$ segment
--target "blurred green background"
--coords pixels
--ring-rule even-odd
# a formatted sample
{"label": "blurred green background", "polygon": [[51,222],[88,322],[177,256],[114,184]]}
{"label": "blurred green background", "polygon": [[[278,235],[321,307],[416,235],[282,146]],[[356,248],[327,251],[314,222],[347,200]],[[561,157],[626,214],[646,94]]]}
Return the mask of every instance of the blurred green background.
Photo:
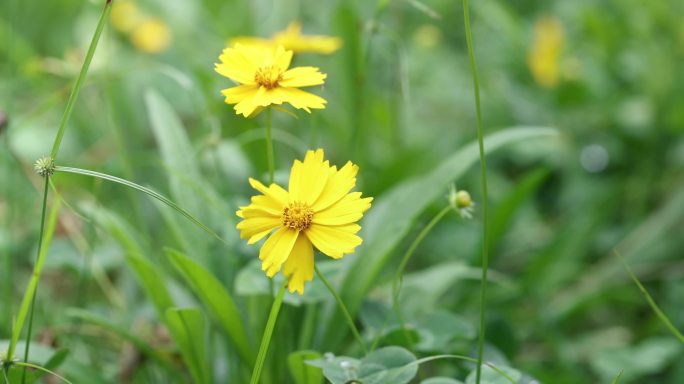
{"label": "blurred green background", "polygon": [[[238,240],[234,210],[252,195],[246,177],[266,178],[262,117],[244,119],[225,104],[219,91],[232,85],[212,69],[229,38],[248,35],[266,37],[300,19],[305,33],[340,36],[345,44],[332,55],[297,54],[294,64],[319,66],[328,76],[324,87],[312,90],[329,101],[326,109],[297,117],[274,113],[277,182],[286,182],[290,165],[308,149],[322,147],[335,165],[351,160],[361,166],[357,189],[381,202],[388,192],[428,174],[476,137],[472,84],[464,38],[462,2],[441,0],[317,1],[140,0],[128,2],[156,26],[141,36],[115,27],[114,14],[104,33],[65,136],[57,164],[96,170],[131,180],[166,194],[228,240],[229,246],[215,240],[149,198],[116,185],[60,173],[52,181],[65,202],[38,293],[33,340],[51,351],[70,350],[59,370],[76,382],[165,382],[170,375],[116,333],[73,315],[73,307],[97,313],[158,349],[174,349],[128,258],[132,245],[162,273],[176,306],[196,306],[196,301],[165,256],[164,247],[178,248],[211,271],[235,297],[254,335],[259,335],[269,306],[265,278],[252,270],[258,249]],[[489,155],[487,164],[492,209],[490,298],[487,307],[487,360],[512,366],[543,383],[608,383],[624,368],[620,383],[684,383],[684,347],[662,326],[611,250],[618,249],[677,328],[684,329],[684,58],[684,2],[679,0],[639,1],[632,0],[506,1],[482,0],[471,3],[474,45],[479,67],[485,132],[492,133],[523,127],[556,127],[558,136],[518,141]],[[3,1],[0,5],[0,110],[7,120],[0,133],[0,343],[9,338],[11,323],[31,271],[38,238],[41,181],[31,168],[36,159],[49,153],[57,126],[102,8],[101,1]],[[419,356],[441,353],[474,354],[479,295],[481,195],[478,167],[470,167],[455,183],[472,194],[477,206],[472,221],[448,214],[420,246],[407,271],[401,305],[422,339],[417,345],[403,345]],[[352,340],[331,312],[335,305],[321,286],[312,287],[304,298],[290,297],[275,333],[282,335],[269,356],[272,383],[292,382],[283,356],[299,348],[359,356]],[[409,232],[394,240],[382,269],[359,298],[352,290],[343,292],[345,299],[360,302],[356,317],[369,340],[381,333],[383,346],[404,342],[382,326],[390,312],[388,289],[397,262],[417,233],[446,203],[448,179],[441,185],[420,185],[438,198],[410,219]],[[242,382],[232,348],[210,337],[207,356],[215,382]],[[350,286],[365,254],[362,246],[358,254],[328,268],[336,285]],[[417,377],[445,376],[463,380],[469,367],[452,361],[423,365]],[[302,335],[300,324],[314,321],[312,335]],[[397,224],[376,214],[372,226]],[[392,200],[400,214],[412,201]],[[458,326],[435,329],[452,322]]]}

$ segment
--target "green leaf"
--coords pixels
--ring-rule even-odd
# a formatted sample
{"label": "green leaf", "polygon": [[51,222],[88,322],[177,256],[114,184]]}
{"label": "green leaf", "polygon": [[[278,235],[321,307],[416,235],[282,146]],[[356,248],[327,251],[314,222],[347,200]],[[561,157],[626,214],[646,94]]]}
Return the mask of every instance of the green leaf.
{"label": "green leaf", "polygon": [[156,266],[149,261],[142,258],[136,255],[127,255],[126,260],[135,273],[139,282],[143,287],[147,295],[153,303],[160,317],[163,318],[168,308],[173,307],[174,303],[164,283],[165,279]]}
{"label": "green leaf", "polygon": [[625,382],[637,379],[646,375],[662,372],[665,368],[684,352],[684,349],[678,341],[672,338],[658,337],[653,337],[635,346],[629,347],[604,349],[594,354],[590,359],[590,363],[593,369],[602,377],[604,382],[611,380],[615,377],[615,372],[625,369],[622,376]]}
{"label": "green leaf", "polygon": [[[511,382],[508,378],[487,365],[482,365],[480,384],[511,384]],[[509,367],[500,367],[497,368],[506,373],[515,383],[519,383],[523,376],[521,372]],[[473,370],[466,379],[465,384],[476,384],[476,371]]]}
{"label": "green leaf", "polygon": [[151,346],[150,343],[136,336],[126,328],[112,322],[108,319],[98,314],[84,310],[75,308],[71,308],[66,311],[66,315],[103,328],[111,332],[121,339],[129,342],[140,352],[163,366],[168,370],[177,374],[178,370],[172,363],[170,356],[158,351]]}
{"label": "green leaf", "polygon": [[152,130],[159,146],[163,163],[170,171],[170,184],[171,194],[175,199],[193,212],[200,212],[201,207],[194,191],[189,188],[177,175],[182,175],[192,180],[200,180],[199,168],[195,161],[196,156],[180,120],[176,113],[165,99],[153,89],[148,89],[145,93],[145,102]]}
{"label": "green leaf", "polygon": [[416,376],[418,369],[418,364],[416,364],[416,357],[410,352],[402,347],[390,346],[372,352],[362,359],[359,371],[360,381],[365,384],[403,384],[408,383]]}
{"label": "green leaf", "polygon": [[[415,219],[436,199],[445,195],[448,185],[463,175],[479,158],[477,143],[473,142],[450,157],[428,174],[402,182],[377,199],[365,218],[361,235],[365,242],[359,250],[359,255],[351,260],[352,264],[344,280],[342,288],[342,296],[352,314],[356,313],[366,295],[391,260],[392,251],[410,230]],[[507,144],[519,141],[552,137],[556,135],[556,130],[547,128],[514,128],[491,134],[485,140],[486,151],[491,152]],[[329,342],[337,342],[345,335],[336,328],[328,327],[326,337]],[[328,324],[337,324],[341,322],[342,314],[336,309]]]}
{"label": "green leaf", "polygon": [[216,277],[199,264],[178,251],[166,249],[167,254],[186,282],[197,295],[227,333],[231,339],[242,359],[249,365],[253,364],[255,356],[241,317],[240,311],[230,294]]}
{"label": "green leaf", "polygon": [[295,384],[321,384],[323,380],[323,374],[321,370],[306,363],[306,361],[320,359],[322,355],[316,351],[298,351],[291,353],[288,357],[288,364],[290,372]]}
{"label": "green leaf", "polygon": [[406,349],[395,346],[390,346],[373,351],[361,360],[345,357],[327,357],[309,362],[310,365],[321,368],[326,378],[334,384],[345,384],[352,380],[357,380],[364,384],[407,384],[415,377],[419,365],[414,355]]}
{"label": "green leaf", "polygon": [[55,170],[58,172],[62,172],[78,174],[89,176],[121,184],[128,187],[135,189],[148,195],[158,200],[172,208],[209,234],[213,236],[220,241],[226,243],[222,238],[192,215],[175,203],[162,195],[150,189],[127,180],[110,175],[94,171],[77,168],[57,166]]}
{"label": "green leaf", "polygon": [[496,206],[492,215],[489,227],[489,237],[490,249],[494,250],[505,233],[516,211],[539,187],[548,177],[550,173],[549,169],[545,168],[540,168],[526,175],[523,179],[516,183],[515,188],[501,201]]}
{"label": "green leaf", "polygon": [[442,377],[435,377],[423,380],[420,384],[463,384],[463,382],[461,381],[450,378]]}
{"label": "green leaf", "polygon": [[166,322],[170,333],[175,342],[178,346],[189,369],[192,377],[195,384],[211,384],[210,373],[206,358],[206,326],[205,321],[200,310],[195,308],[169,308],[166,312]]}

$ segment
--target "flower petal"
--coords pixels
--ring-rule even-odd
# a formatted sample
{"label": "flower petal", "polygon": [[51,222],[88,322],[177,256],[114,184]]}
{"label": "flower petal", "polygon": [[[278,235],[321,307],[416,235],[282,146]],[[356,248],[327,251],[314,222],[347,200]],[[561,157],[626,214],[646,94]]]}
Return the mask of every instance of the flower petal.
{"label": "flower petal", "polygon": [[361,198],[361,192],[355,192],[346,195],[340,200],[324,210],[314,214],[313,223],[331,226],[337,226],[351,224],[361,219],[364,212],[370,208],[373,198]]}
{"label": "flower petal", "polygon": [[249,182],[252,187],[270,199],[274,207],[281,211],[284,207],[288,205],[289,200],[288,196],[288,192],[278,185],[274,183],[267,187],[257,180],[249,177]]}
{"label": "flower petal", "polygon": [[329,162],[324,160],[324,153],[322,149],[314,151],[309,150],[306,154],[303,163],[296,159],[291,170],[289,184],[290,202],[299,202],[304,203],[310,206],[317,200],[326,184],[329,173]]}
{"label": "flower petal", "polygon": [[280,270],[282,265],[287,259],[289,257],[298,236],[299,232],[285,227],[281,227],[267,239],[260,251],[259,255],[259,259],[262,260],[262,270],[265,271],[268,277],[272,277]]}
{"label": "flower petal", "polygon": [[328,256],[336,259],[340,258],[345,254],[353,253],[355,248],[362,243],[362,239],[355,234],[362,228],[356,224],[352,224],[340,226],[329,226],[313,223],[309,228],[304,231],[305,234],[315,247]]}
{"label": "flower petal", "polygon": [[304,282],[313,280],[314,270],[314,257],[313,246],[306,236],[298,236],[297,240],[294,245],[290,255],[283,265],[283,274],[288,278],[288,288],[290,292],[296,291],[301,295],[304,291]]}
{"label": "flower petal", "polygon": [[273,65],[279,67],[283,71],[287,71],[291,63],[293,55],[293,51],[285,49],[282,45],[278,45],[273,54]]}
{"label": "flower petal", "polygon": [[215,70],[220,74],[242,84],[255,84],[255,73],[260,64],[251,58],[255,56],[250,48],[236,43],[235,47],[229,47],[225,49],[219,57],[220,63],[215,64]]}
{"label": "flower petal", "polygon": [[247,98],[253,98],[258,88],[253,85],[239,85],[239,86],[228,88],[221,91],[221,92],[225,97],[225,102],[228,104],[233,104],[238,103]]}
{"label": "flower petal", "polygon": [[254,216],[256,217],[247,218],[238,223],[236,227],[240,232],[240,237],[243,239],[248,239],[248,244],[254,244],[270,233],[274,229],[280,226],[282,222],[280,218],[271,216]]}
{"label": "flower petal", "polygon": [[290,69],[283,74],[283,79],[278,84],[284,87],[299,87],[320,85],[324,83],[324,79],[328,76],[325,74],[320,72],[318,68],[308,66],[306,67],[298,67]]}
{"label": "flower petal", "polygon": [[325,108],[326,100],[318,96],[308,92],[301,90],[297,88],[289,87],[281,87],[282,91],[286,93],[286,98],[283,100],[289,103],[294,107],[298,109],[303,109],[310,113],[310,108],[317,109],[321,109]]}
{"label": "flower petal", "polygon": [[312,207],[316,211],[321,211],[343,198],[356,184],[356,175],[358,172],[359,167],[351,162],[347,162],[339,171],[334,166],[329,169],[330,174],[325,187],[318,199]]}

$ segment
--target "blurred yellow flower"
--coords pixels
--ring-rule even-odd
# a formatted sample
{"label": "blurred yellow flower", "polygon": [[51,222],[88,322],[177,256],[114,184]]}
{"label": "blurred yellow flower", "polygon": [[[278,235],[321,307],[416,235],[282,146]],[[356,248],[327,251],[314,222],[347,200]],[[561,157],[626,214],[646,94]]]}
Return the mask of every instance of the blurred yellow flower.
{"label": "blurred yellow flower", "polygon": [[144,20],[144,16],[140,13],[138,8],[133,1],[126,0],[113,1],[111,12],[110,10],[110,20],[113,27],[118,30],[125,33],[129,33]]}
{"label": "blurred yellow flower", "polygon": [[371,206],[372,198],[361,198],[361,192],[350,192],[355,185],[358,166],[348,162],[339,170],[324,160],[324,153],[322,149],[307,152],[303,162],[295,160],[291,170],[288,191],[273,183],[268,188],[256,180],[249,178],[250,185],[262,194],[252,197],[250,205],[240,208],[236,215],[244,219],[237,225],[241,238],[248,239],[248,244],[253,244],[276,230],[265,242],[260,250],[259,257],[262,262],[262,268],[270,278],[282,269],[288,281],[288,291],[303,294],[305,281],[312,281],[314,271],[314,247],[326,255],[334,259],[339,259],[345,254],[353,253],[356,247],[362,243],[362,239],[355,234],[362,228],[356,223]]}
{"label": "blurred yellow flower", "polygon": [[531,72],[536,82],[544,87],[553,87],[558,83],[559,75],[559,61],[562,51],[564,43],[564,35],[562,26],[557,18],[548,16],[538,20],[535,24],[534,29],[534,38],[531,49],[528,53],[527,61]]}
{"label": "blurred yellow flower", "polygon": [[237,44],[250,45],[257,45],[275,47],[282,45],[285,49],[290,50],[296,53],[314,53],[329,54],[339,49],[342,44],[341,38],[322,35],[303,35],[301,32],[301,23],[296,21],[289,24],[285,30],[276,33],[269,39],[243,36],[234,38],[230,40],[229,45],[232,46]]}
{"label": "blurred yellow flower", "polygon": [[170,46],[171,40],[171,32],[168,26],[163,21],[156,19],[148,19],[136,27],[132,32],[130,38],[133,45],[139,50],[148,53],[158,53],[164,51]]}
{"label": "blurred yellow flower", "polygon": [[226,104],[235,104],[236,114],[241,114],[247,117],[252,116],[270,105],[279,105],[286,102],[298,109],[303,109],[310,113],[310,109],[321,109],[325,107],[326,100],[311,93],[303,91],[299,87],[322,85],[327,75],[320,72],[318,68],[308,66],[289,69],[293,53],[280,45],[276,48],[260,46],[244,46],[236,43],[235,47],[226,48],[219,57],[220,63],[215,63],[215,70],[220,74],[229,78],[240,85],[222,90]]}

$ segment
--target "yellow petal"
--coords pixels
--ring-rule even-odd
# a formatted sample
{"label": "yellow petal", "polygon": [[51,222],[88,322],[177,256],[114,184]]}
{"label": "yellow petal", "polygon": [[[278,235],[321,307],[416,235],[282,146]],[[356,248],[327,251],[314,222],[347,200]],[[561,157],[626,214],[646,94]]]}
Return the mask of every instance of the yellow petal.
{"label": "yellow petal", "polygon": [[288,192],[278,185],[274,183],[267,187],[257,180],[249,177],[249,182],[252,187],[274,202],[274,206],[281,210],[289,203]]}
{"label": "yellow petal", "polygon": [[330,168],[329,173],[330,173],[325,187],[318,199],[312,207],[317,212],[325,209],[345,196],[356,184],[356,175],[358,172],[359,167],[351,162],[347,162],[339,171],[334,166]]}
{"label": "yellow petal", "polygon": [[328,256],[336,259],[340,258],[345,254],[353,253],[355,248],[362,243],[362,239],[355,234],[361,229],[359,225],[353,224],[338,226],[327,226],[314,223],[304,231],[305,234],[315,247]]}
{"label": "yellow petal", "polygon": [[258,88],[253,85],[242,85],[222,90],[221,92],[225,97],[225,102],[228,104],[233,104],[238,103],[247,98],[253,98]]}
{"label": "yellow petal", "polygon": [[290,65],[292,59],[293,53],[291,50],[286,50],[283,46],[279,45],[274,52],[273,57],[273,65],[279,67],[283,71],[287,71]]}
{"label": "yellow petal", "polygon": [[310,113],[310,108],[317,109],[321,109],[325,108],[326,100],[318,96],[300,89],[291,87],[283,87],[282,90],[286,92],[286,96],[285,101],[289,103],[294,107],[298,109],[303,109]]}
{"label": "yellow petal", "polygon": [[283,79],[278,83],[284,87],[299,87],[320,85],[324,83],[324,79],[328,76],[325,74],[320,72],[318,68],[314,67],[310,67],[298,67],[290,69],[283,74]]}
{"label": "yellow petal", "polygon": [[273,277],[281,268],[282,264],[286,261],[290,254],[298,236],[299,232],[285,227],[281,227],[267,239],[260,251],[259,257],[262,262],[262,270],[265,271],[268,277]]}
{"label": "yellow petal", "polygon": [[247,96],[239,102],[234,107],[236,114],[240,114],[246,117],[250,117],[254,113],[258,106],[254,104],[254,99],[259,90]]}
{"label": "yellow petal", "polygon": [[354,192],[345,196],[340,200],[324,210],[314,214],[313,223],[332,226],[339,226],[353,223],[361,219],[364,212],[368,210],[371,206],[372,198],[361,198],[361,192]]}
{"label": "yellow petal", "polygon": [[279,217],[267,216],[255,216],[257,217],[247,218],[238,223],[236,227],[240,232],[240,237],[243,239],[248,239],[248,244],[252,244],[255,243],[267,235],[274,229],[280,226],[283,223]]}
{"label": "yellow petal", "polygon": [[288,95],[287,92],[280,88],[277,87],[269,90],[264,87],[261,87],[259,93],[258,91],[254,99],[254,104],[260,106],[265,107],[271,105],[280,105],[287,100]]}
{"label": "yellow petal", "polygon": [[328,161],[324,161],[324,153],[322,149],[314,151],[307,151],[303,163],[296,159],[291,170],[289,184],[290,202],[299,202],[304,203],[310,206],[317,200],[326,184],[329,173],[329,165]]}
{"label": "yellow petal", "polygon": [[313,246],[306,236],[298,236],[290,255],[283,265],[283,274],[288,278],[288,288],[290,292],[296,291],[301,295],[304,291],[304,282],[313,280],[314,270],[314,257]]}
{"label": "yellow petal", "polygon": [[215,68],[216,72],[233,80],[239,83],[252,85],[255,84],[255,74],[259,66],[257,59],[251,49],[245,47],[239,44],[234,47],[225,48],[219,58],[220,63],[215,64]]}

